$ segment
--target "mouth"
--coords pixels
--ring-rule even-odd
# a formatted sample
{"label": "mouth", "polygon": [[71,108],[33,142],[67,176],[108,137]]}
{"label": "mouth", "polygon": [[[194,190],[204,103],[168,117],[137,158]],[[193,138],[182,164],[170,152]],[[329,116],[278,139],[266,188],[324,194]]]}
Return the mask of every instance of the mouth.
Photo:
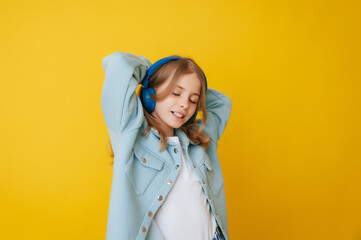
{"label": "mouth", "polygon": [[171,111],[172,114],[178,119],[182,119],[186,116],[185,115],[178,112]]}

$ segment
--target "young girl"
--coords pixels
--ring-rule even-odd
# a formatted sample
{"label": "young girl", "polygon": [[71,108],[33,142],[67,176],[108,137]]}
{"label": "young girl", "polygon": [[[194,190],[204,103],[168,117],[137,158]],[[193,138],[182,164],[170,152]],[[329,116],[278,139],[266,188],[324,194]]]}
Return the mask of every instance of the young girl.
{"label": "young girl", "polygon": [[[101,105],[105,121],[110,137],[112,150],[114,154],[113,175],[106,236],[107,240],[128,240],[139,239],[160,240],[176,240],[180,239],[197,240],[229,239],[224,184],[223,178],[217,152],[218,141],[226,127],[231,111],[231,99],[218,91],[207,88],[207,80],[201,68],[190,58],[183,58],[176,55],[160,59],[153,64],[144,57],[122,52],[117,52],[102,59],[105,76],[102,94]],[[139,84],[143,84],[139,98],[135,91]],[[198,111],[202,113],[202,119],[195,119]]]}

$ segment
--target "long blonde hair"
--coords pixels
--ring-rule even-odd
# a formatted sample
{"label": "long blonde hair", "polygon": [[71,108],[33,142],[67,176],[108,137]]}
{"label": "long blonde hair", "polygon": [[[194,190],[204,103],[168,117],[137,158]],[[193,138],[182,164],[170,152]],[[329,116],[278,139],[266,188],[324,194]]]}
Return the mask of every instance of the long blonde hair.
{"label": "long blonde hair", "polygon": [[[195,73],[197,76],[201,84],[201,90],[199,100],[197,103],[197,111],[200,111],[202,116],[202,121],[199,129],[196,125],[196,119],[189,123],[182,126],[181,128],[187,136],[192,142],[198,143],[206,150],[210,142],[209,136],[203,132],[204,127],[207,120],[207,114],[205,97],[206,87],[205,80],[201,68],[197,65],[193,59],[184,57],[180,59],[170,61],[158,67],[149,79],[149,88],[156,88],[160,86],[172,75],[170,82],[163,93],[155,96],[151,95],[151,98],[156,101],[161,100],[170,94],[176,83],[179,78],[187,74]],[[146,128],[142,134],[147,136],[150,132],[152,127],[158,130],[161,138],[161,147],[158,151],[162,151],[165,149],[167,142],[167,137],[164,131],[157,128],[158,124],[158,120],[155,118],[143,108],[144,115],[148,124]],[[109,140],[108,145],[110,149],[110,156],[114,159],[114,153],[111,146],[110,139]],[[172,57],[181,57],[177,55],[172,55]],[[141,87],[140,91],[142,91]]]}

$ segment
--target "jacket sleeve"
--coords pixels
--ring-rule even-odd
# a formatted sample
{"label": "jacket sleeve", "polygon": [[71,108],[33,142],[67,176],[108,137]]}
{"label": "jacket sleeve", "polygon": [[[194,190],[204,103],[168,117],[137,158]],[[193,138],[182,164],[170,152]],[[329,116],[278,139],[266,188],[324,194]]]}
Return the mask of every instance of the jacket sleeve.
{"label": "jacket sleeve", "polygon": [[101,102],[101,106],[106,126],[107,126],[111,139],[118,135],[122,135],[137,129],[140,127],[144,119],[143,109],[140,100],[135,92],[136,89],[143,79],[147,70],[151,64],[149,60],[141,56],[137,56],[130,53],[116,52],[103,58],[103,67],[105,74],[105,78],[102,91]]}
{"label": "jacket sleeve", "polygon": [[[206,94],[206,108],[208,116],[204,130],[212,140],[217,142],[219,140],[225,129],[230,117],[232,106],[232,102],[230,98],[224,94],[216,90],[208,88]],[[202,123],[200,118],[197,122],[198,126]]]}

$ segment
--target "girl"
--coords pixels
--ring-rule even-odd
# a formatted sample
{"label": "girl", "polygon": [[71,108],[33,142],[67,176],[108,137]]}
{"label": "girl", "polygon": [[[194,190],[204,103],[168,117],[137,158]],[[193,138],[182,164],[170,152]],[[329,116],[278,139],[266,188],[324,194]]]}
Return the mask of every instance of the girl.
{"label": "girl", "polygon": [[[135,239],[162,240],[192,239],[197,240],[229,239],[223,176],[217,154],[217,145],[229,119],[231,110],[231,99],[220,92],[207,88],[207,80],[201,68],[190,58],[183,58],[176,55],[160,59],[153,64],[144,57],[122,52],[117,52],[102,59],[105,75],[101,101],[102,110],[114,153],[113,178],[110,199],[106,237],[107,240],[131,240]],[[140,98],[135,92],[140,82],[143,86],[140,91]],[[202,119],[195,119],[198,111],[202,113]]]}

